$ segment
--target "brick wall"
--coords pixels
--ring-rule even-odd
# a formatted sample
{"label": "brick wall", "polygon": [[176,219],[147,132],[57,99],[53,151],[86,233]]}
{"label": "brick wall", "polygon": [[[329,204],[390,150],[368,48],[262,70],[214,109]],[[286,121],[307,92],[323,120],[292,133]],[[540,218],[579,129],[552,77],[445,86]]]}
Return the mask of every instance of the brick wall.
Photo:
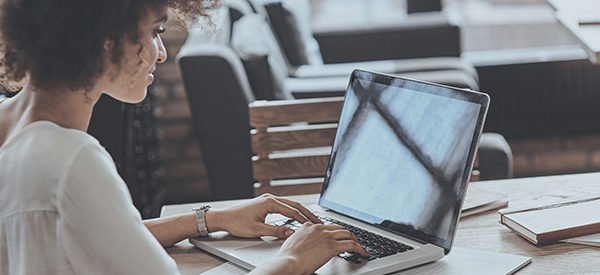
{"label": "brick wall", "polygon": [[600,135],[591,135],[587,136],[562,138],[559,137],[509,141],[514,157],[514,171],[515,177],[521,177],[563,174],[600,171]]}
{"label": "brick wall", "polygon": [[165,204],[200,201],[208,196],[210,191],[206,177],[205,168],[201,158],[201,153],[192,126],[191,115],[182,81],[175,60],[181,46],[185,41],[187,34],[185,29],[180,30],[173,30],[174,21],[170,19],[165,25],[168,31],[161,36],[167,50],[168,60],[163,64],[158,65],[155,74],[160,91],[160,97],[162,108],[162,117],[164,128],[164,154],[166,194],[165,199]]}

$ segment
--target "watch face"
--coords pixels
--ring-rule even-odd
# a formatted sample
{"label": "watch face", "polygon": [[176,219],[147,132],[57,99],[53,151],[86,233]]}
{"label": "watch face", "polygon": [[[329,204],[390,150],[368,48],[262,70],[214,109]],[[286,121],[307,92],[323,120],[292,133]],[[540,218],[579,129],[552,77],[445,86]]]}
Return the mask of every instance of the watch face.
{"label": "watch face", "polygon": [[209,205],[202,205],[204,206],[196,207],[192,208],[192,211],[195,211],[206,210],[212,207]]}

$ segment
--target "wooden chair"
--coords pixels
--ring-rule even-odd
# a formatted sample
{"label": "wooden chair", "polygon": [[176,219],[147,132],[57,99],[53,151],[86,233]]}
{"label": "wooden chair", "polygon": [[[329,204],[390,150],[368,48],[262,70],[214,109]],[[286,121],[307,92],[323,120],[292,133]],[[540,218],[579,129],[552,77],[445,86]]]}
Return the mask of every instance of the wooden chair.
{"label": "wooden chair", "polygon": [[[319,193],[323,182],[343,102],[343,97],[271,101],[256,101],[249,104],[249,117],[251,128],[251,142],[252,150],[256,155],[252,157],[253,176],[259,182],[254,185],[256,196],[267,192],[277,195],[290,195]],[[472,180],[477,180],[479,172],[475,171],[472,175]]]}

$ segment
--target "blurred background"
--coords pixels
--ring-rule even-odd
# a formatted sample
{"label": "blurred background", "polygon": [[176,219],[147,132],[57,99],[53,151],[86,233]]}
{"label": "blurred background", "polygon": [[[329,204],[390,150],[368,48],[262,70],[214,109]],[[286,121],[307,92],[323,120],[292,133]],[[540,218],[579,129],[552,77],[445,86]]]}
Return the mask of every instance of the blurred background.
{"label": "blurred background", "polygon": [[[551,96],[557,86],[560,92],[576,96],[586,93],[597,93],[598,87],[592,79],[600,73],[596,67],[590,64],[580,51],[575,50],[575,56],[567,61],[536,62],[519,66],[520,61],[497,61],[493,65],[486,64],[486,59],[502,53],[497,50],[514,49],[513,57],[536,53],[528,52],[531,48],[578,45],[579,41],[556,19],[554,9],[544,0],[443,0],[440,6],[460,27],[461,51],[476,62],[483,63],[478,67],[481,91],[490,93],[492,100],[486,131],[500,132],[508,141],[514,155],[514,177],[521,177],[595,171],[600,170],[600,138],[598,116],[565,112],[584,112],[600,102],[588,102],[599,97],[591,94],[589,98],[578,98],[573,102],[555,102],[548,106],[537,106],[547,96]],[[203,195],[210,192],[200,149],[195,136],[185,91],[174,59],[187,36],[186,31],[168,31],[162,36],[168,50],[169,60],[157,68],[157,96],[162,108],[160,119],[163,126],[164,203],[176,203],[202,200]],[[376,24],[380,21],[401,20],[407,16],[407,0],[311,0],[313,26],[320,26],[337,23],[346,24]],[[597,123],[573,128],[572,122]],[[560,103],[574,105],[565,110],[561,109]],[[571,120],[564,120],[563,116],[573,116]],[[562,125],[566,129],[555,129]],[[522,87],[515,87],[515,81]],[[545,121],[546,127],[539,126]],[[531,77],[529,81],[521,79]]]}
{"label": "blurred background", "polygon": [[[476,69],[479,90],[490,94],[492,101],[484,132],[500,133],[506,140],[512,152],[514,177],[523,177],[600,171],[600,88],[600,68],[590,61],[591,57],[589,50],[579,37],[560,20],[557,8],[546,0],[451,0],[435,1],[413,0],[310,0],[310,22],[315,38],[319,42],[325,63],[337,63],[335,55],[340,48],[325,46],[331,42],[324,34],[342,28],[360,32],[365,29],[387,29],[391,26],[406,25],[412,39],[435,41],[412,45],[416,57],[431,55],[438,51],[457,57]],[[188,98],[176,57],[188,37],[187,29],[170,29],[176,24],[170,19],[166,24],[167,31],[162,35],[169,59],[157,67],[155,81],[146,100],[138,105],[123,105],[104,98],[97,108],[111,108],[119,111],[116,116],[93,118],[89,133],[95,134],[113,155],[131,191],[136,205],[145,218],[158,216],[161,205],[200,201],[211,199],[211,189]],[[439,33],[428,32],[419,27],[432,25],[441,16],[445,24],[452,26],[456,33],[450,38]],[[379,42],[378,46],[392,48],[397,45]]]}

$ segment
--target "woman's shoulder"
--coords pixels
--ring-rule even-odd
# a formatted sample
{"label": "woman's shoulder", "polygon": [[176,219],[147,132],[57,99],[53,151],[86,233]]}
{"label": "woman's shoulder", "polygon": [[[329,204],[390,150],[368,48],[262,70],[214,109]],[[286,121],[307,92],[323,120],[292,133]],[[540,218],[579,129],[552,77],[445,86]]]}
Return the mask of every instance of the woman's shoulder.
{"label": "woman's shoulder", "polygon": [[33,138],[38,141],[36,144],[41,144],[51,145],[54,147],[64,144],[69,145],[69,147],[74,148],[80,146],[93,145],[100,146],[99,142],[92,136],[82,131],[73,129],[67,129],[49,121],[36,121],[26,126],[17,133],[6,142],[5,145],[10,145],[14,142],[28,141]]}
{"label": "woman's shoulder", "polygon": [[82,131],[64,128],[54,123],[47,121],[37,121],[26,126],[14,135],[9,138],[0,148],[0,155],[10,157],[14,162],[18,159],[24,163],[42,163],[48,166],[52,163],[58,164],[67,162],[71,160],[85,148],[91,148],[103,153],[106,152],[97,140],[90,135]]}

